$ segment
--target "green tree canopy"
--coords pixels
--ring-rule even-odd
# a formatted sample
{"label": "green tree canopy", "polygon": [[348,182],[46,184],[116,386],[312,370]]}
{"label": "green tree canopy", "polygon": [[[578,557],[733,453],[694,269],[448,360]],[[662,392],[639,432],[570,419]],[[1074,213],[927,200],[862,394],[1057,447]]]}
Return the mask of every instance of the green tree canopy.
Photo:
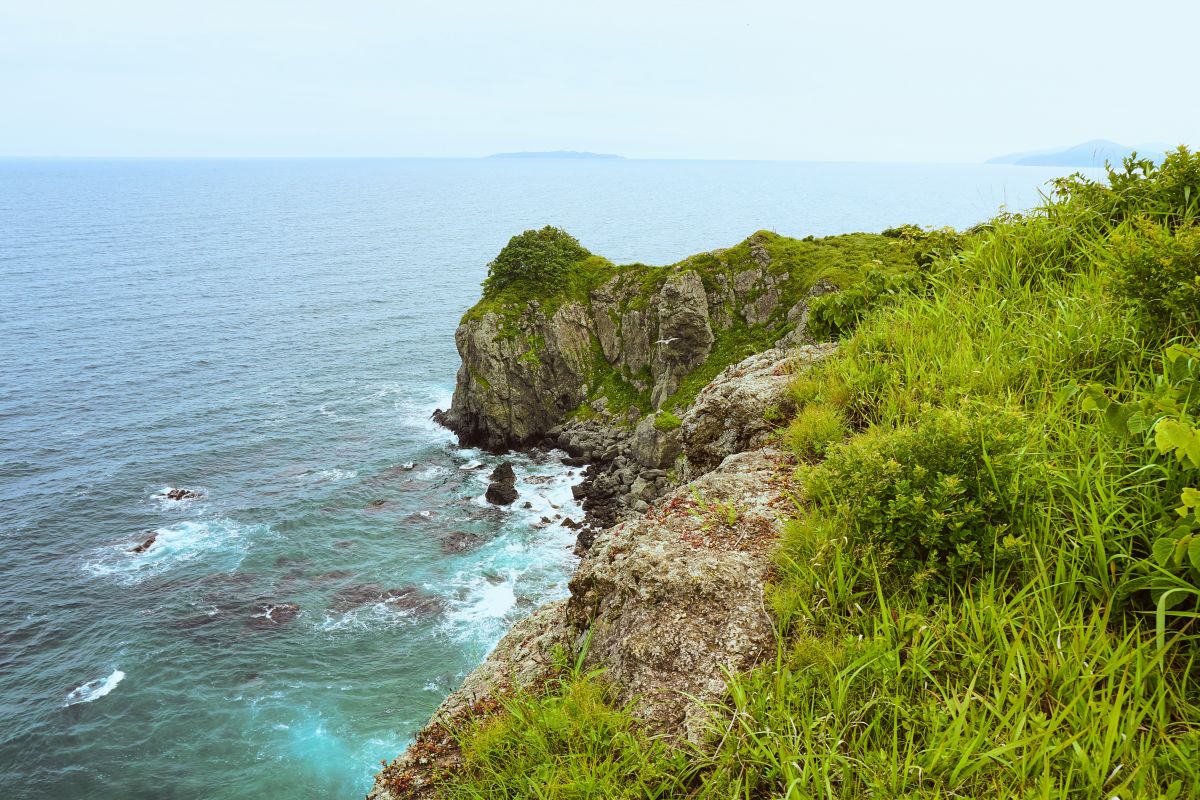
{"label": "green tree canopy", "polygon": [[571,267],[589,257],[591,253],[569,234],[558,228],[546,226],[540,229],[528,230],[511,238],[508,243],[488,266],[488,275],[484,283],[484,296],[492,296],[513,285],[523,285],[530,288],[554,291],[568,276]]}

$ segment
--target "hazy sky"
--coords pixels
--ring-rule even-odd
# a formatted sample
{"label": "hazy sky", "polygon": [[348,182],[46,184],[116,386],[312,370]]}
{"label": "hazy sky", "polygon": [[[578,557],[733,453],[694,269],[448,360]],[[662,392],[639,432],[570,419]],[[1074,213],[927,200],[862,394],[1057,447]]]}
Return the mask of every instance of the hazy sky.
{"label": "hazy sky", "polygon": [[130,1],[0,0],[0,155],[371,155],[472,156],[507,150],[580,149],[642,157],[855,160],[977,161],[1001,153],[1108,138],[1127,144],[1200,142],[1200,105],[1192,70],[1200,21],[1200,0],[1002,0],[884,0],[672,2],[491,0],[478,2],[248,0]]}

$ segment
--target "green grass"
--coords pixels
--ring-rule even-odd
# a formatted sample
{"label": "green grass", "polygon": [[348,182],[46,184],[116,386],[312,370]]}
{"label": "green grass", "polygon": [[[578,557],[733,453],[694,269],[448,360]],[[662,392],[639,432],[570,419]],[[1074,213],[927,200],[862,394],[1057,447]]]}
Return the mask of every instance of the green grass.
{"label": "green grass", "polygon": [[[928,255],[920,291],[896,291],[852,319],[838,354],[794,382],[796,415],[784,437],[804,459],[802,512],[785,524],[767,597],[777,628],[777,655],[754,671],[731,676],[723,718],[703,750],[670,751],[639,733],[628,709],[614,708],[588,678],[575,675],[547,695],[514,698],[495,728],[465,730],[462,741],[478,758],[446,787],[447,797],[581,797],[586,796],[754,798],[1183,798],[1200,796],[1200,650],[1197,646],[1200,588],[1178,546],[1162,553],[1158,543],[1196,521],[1179,494],[1197,483],[1192,463],[1173,452],[1195,427],[1195,392],[1176,363],[1164,365],[1163,352],[1173,344],[1195,348],[1199,309],[1186,300],[1200,277],[1193,252],[1200,158],[1181,150],[1161,171],[1134,164],[1111,174],[1110,187],[1068,178],[1044,207],[1024,217],[1002,216]],[[1097,396],[1156,411],[1120,434],[1110,431]],[[1127,241],[1154,220],[1149,248],[1168,257],[1121,262]],[[1146,578],[1165,575],[1178,583],[1173,600]],[[1131,286],[1128,269],[1160,281]],[[1162,420],[1173,421],[1171,437],[1155,437]]]}

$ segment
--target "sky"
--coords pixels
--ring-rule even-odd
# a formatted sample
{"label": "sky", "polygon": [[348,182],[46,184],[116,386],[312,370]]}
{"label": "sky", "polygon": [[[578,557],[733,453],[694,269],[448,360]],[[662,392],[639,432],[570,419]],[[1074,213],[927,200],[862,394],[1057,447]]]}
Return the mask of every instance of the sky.
{"label": "sky", "polygon": [[480,156],[503,151],[571,149],[656,158],[975,162],[997,155],[1107,138],[1122,144],[1200,142],[1200,106],[1192,77],[1200,0],[1004,0],[841,0],[817,2],[603,0],[436,2],[352,0],[154,0],[0,0],[0,156]]}

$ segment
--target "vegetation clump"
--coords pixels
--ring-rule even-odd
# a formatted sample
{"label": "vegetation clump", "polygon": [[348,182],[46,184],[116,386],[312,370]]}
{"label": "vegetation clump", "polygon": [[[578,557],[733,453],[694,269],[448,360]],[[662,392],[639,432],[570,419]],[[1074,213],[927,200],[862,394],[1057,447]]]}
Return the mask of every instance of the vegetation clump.
{"label": "vegetation clump", "polygon": [[678,429],[682,424],[680,417],[669,410],[664,410],[655,415],[653,424],[655,429],[661,432],[669,432]]}
{"label": "vegetation clump", "polygon": [[513,237],[488,266],[488,275],[483,284],[484,296],[493,296],[507,288],[519,286],[534,289],[547,289],[548,294],[556,291],[566,279],[573,266],[587,259],[591,254],[571,235],[560,229],[548,225],[540,229],[529,230]]}

